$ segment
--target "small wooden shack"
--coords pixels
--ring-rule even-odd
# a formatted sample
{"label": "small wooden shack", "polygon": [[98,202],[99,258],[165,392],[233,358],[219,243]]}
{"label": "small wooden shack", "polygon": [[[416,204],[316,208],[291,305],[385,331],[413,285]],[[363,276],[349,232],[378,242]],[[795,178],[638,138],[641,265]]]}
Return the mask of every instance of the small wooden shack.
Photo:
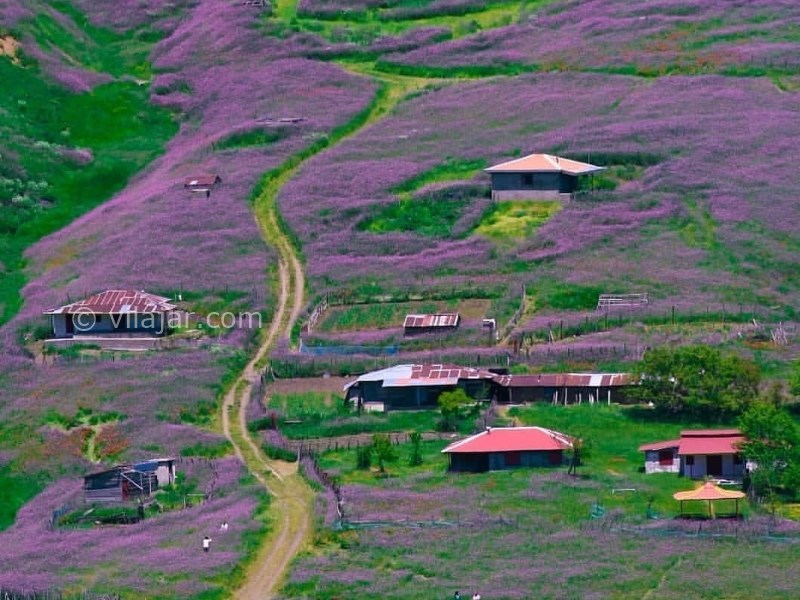
{"label": "small wooden shack", "polygon": [[409,336],[421,334],[433,333],[451,331],[458,328],[460,321],[460,317],[459,313],[437,313],[433,314],[407,314],[404,320],[404,335]]}
{"label": "small wooden shack", "polygon": [[221,184],[222,180],[220,176],[216,174],[200,174],[193,176],[185,177],[184,180],[183,186],[185,190],[195,193],[204,193],[208,198],[211,192],[217,185]]}
{"label": "small wooden shack", "polygon": [[87,503],[111,502],[123,502],[145,497],[150,495],[161,487],[175,482],[175,460],[171,458],[158,458],[131,465],[118,465],[110,469],[91,474],[84,477],[84,495]]}
{"label": "small wooden shack", "polygon": [[450,456],[449,471],[480,472],[521,467],[551,467],[564,465],[564,451],[573,448],[572,438],[547,428],[533,427],[488,428],[484,431],[449,445],[441,452]]}
{"label": "small wooden shack", "polygon": [[603,171],[604,167],[598,166],[548,154],[532,154],[490,167],[485,170],[491,177],[491,191],[493,200],[530,200],[543,199],[548,200],[571,194],[578,190],[580,177]]}

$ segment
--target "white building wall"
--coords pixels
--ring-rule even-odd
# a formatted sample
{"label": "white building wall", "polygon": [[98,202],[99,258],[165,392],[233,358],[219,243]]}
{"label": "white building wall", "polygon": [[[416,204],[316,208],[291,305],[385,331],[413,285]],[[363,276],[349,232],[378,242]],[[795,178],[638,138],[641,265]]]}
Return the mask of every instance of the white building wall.
{"label": "white building wall", "polygon": [[676,473],[680,473],[680,458],[675,451],[673,457],[672,465],[661,465],[659,461],[659,451],[645,451],[645,470],[646,474],[663,472]]}

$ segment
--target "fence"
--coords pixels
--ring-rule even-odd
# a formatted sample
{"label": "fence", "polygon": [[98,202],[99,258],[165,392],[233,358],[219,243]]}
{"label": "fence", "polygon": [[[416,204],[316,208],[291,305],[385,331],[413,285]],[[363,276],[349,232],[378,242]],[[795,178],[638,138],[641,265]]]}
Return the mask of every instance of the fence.
{"label": "fence", "polygon": [[309,346],[305,344],[301,338],[298,350],[299,354],[305,354],[313,356],[350,356],[354,355],[377,356],[392,356],[398,353],[399,349],[398,346],[376,346],[354,345]]}
{"label": "fence", "polygon": [[[696,324],[701,323],[740,324],[744,327],[734,334],[740,338],[746,335],[761,335],[765,341],[777,337],[785,345],[790,337],[796,332],[796,324],[784,322],[786,316],[782,311],[751,305],[707,305],[703,308],[680,309],[675,306],[666,307],[651,304],[633,310],[617,306],[615,310],[608,309],[599,314],[594,313],[564,318],[547,323],[547,327],[531,328],[523,328],[513,336],[516,341],[512,340],[516,353],[523,347],[545,341],[553,342],[621,327],[628,324],[665,325]],[[773,329],[779,333],[772,335]]]}
{"label": "fence", "polygon": [[319,319],[325,312],[328,308],[329,304],[328,296],[326,295],[311,312],[308,318],[302,328],[303,333],[309,334],[312,333],[314,327]]}
{"label": "fence", "polygon": [[24,588],[9,588],[0,586],[0,600],[120,600],[120,594],[98,594],[87,592],[64,594],[60,591],[56,590],[29,590]]}
{"label": "fence", "polygon": [[634,293],[632,294],[600,294],[598,301],[597,310],[608,309],[614,307],[637,307],[644,306],[649,304],[648,293]]}
{"label": "fence", "polygon": [[497,340],[504,340],[517,326],[525,311],[527,300],[526,288],[523,284],[521,287],[521,298],[519,307],[496,337]]}

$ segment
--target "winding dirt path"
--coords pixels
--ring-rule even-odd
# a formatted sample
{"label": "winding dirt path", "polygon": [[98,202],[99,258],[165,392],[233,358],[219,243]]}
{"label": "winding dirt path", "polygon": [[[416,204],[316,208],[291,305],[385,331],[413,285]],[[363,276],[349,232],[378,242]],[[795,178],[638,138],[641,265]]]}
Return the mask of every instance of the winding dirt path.
{"label": "winding dirt path", "polygon": [[[277,302],[271,322],[261,345],[224,397],[222,409],[222,430],[234,448],[236,455],[271,495],[269,532],[250,567],[243,586],[233,594],[238,600],[265,600],[274,597],[282,583],[291,561],[310,541],[313,528],[313,491],[298,472],[296,464],[267,458],[250,435],[246,425],[247,410],[253,388],[268,360],[269,354],[280,339],[288,337],[305,304],[305,279],[302,264],[292,243],[279,224],[277,202],[278,192],[306,161],[283,169],[280,174],[268,181],[254,203],[254,213],[265,241],[278,252],[277,279]],[[368,116],[361,127],[332,139],[328,148],[381,119],[410,92],[421,88],[433,80],[387,76],[377,78],[385,87],[384,93],[378,93]],[[341,65],[354,72],[375,78],[375,74],[351,65]],[[292,0],[282,3],[289,12],[294,8]]]}

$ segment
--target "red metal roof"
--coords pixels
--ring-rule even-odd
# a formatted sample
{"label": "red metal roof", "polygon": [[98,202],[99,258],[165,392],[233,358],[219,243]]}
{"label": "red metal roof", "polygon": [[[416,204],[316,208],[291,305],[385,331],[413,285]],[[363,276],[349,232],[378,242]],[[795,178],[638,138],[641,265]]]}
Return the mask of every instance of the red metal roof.
{"label": "red metal roof", "polygon": [[664,450],[672,448],[678,448],[680,443],[679,439],[657,442],[643,445],[639,447],[639,451],[655,451]]}
{"label": "red metal roof", "polygon": [[531,387],[614,387],[630,385],[631,381],[631,375],[624,373],[590,373],[586,374],[574,373],[544,373],[535,375],[499,375],[494,378],[495,383],[501,386],[514,388]]}
{"label": "red metal roof", "polygon": [[721,429],[719,430],[682,430],[679,448],[679,455],[718,454],[735,454],[740,453],[739,444],[744,441],[744,437],[738,429]]}
{"label": "red metal roof", "polygon": [[499,172],[561,172],[572,175],[578,175],[591,173],[603,170],[605,168],[590,164],[547,154],[532,154],[530,155],[496,165],[486,169],[488,173]]}
{"label": "red metal roof", "polygon": [[68,314],[83,313],[106,314],[147,313],[167,312],[176,309],[176,305],[172,304],[169,298],[159,296],[142,291],[120,290],[106,290],[83,300],[45,311],[44,314]]}
{"label": "red metal roof", "polygon": [[514,427],[510,428],[491,428],[462,440],[455,442],[444,449],[442,453],[472,453],[564,450],[572,447],[571,438],[561,433],[541,427]]}
{"label": "red metal roof", "polygon": [[454,327],[458,326],[460,317],[458,313],[440,313],[436,314],[407,314],[404,321],[404,328],[421,328],[444,327]]}

